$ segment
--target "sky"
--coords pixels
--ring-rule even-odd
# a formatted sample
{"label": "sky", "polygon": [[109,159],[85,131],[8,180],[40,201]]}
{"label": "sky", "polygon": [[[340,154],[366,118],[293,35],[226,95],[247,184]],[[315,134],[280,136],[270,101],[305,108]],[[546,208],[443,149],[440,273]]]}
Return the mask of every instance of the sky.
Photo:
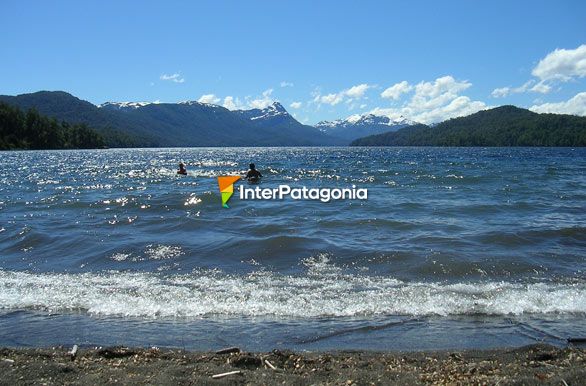
{"label": "sky", "polygon": [[0,30],[3,36],[0,54],[0,94],[14,95],[42,90],[62,90],[95,104],[113,101],[175,102],[193,100],[222,105],[230,109],[262,108],[277,100],[300,121],[309,124],[367,113],[407,118],[424,123],[431,123],[501,105],[512,104],[539,112],[554,112],[586,115],[586,1],[368,1],[261,1],[108,1],[52,1],[2,0],[0,11]]}

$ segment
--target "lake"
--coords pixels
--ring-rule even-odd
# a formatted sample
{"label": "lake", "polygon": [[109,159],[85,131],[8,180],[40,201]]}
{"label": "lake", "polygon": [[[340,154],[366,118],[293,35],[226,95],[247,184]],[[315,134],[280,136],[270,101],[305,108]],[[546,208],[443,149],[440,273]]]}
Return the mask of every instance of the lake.
{"label": "lake", "polygon": [[[116,149],[104,150],[0,152],[0,346],[45,346],[57,344],[167,346],[204,350],[236,345],[252,351],[285,348],[304,350],[348,349],[399,350],[506,347],[538,342],[564,346],[566,338],[586,335],[586,148],[183,148],[179,149]],[[263,174],[260,188],[351,188],[368,189],[368,199],[340,200],[240,200],[236,188],[227,208],[223,208],[216,176],[243,175],[252,161]],[[177,163],[186,163],[188,176],[176,175]]]}

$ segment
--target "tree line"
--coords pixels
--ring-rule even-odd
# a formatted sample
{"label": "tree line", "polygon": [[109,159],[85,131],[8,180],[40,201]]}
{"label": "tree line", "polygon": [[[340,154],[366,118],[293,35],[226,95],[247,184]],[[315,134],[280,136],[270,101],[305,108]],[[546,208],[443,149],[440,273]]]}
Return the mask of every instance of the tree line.
{"label": "tree line", "polygon": [[40,115],[34,108],[24,112],[18,108],[4,103],[0,103],[0,150],[21,149],[88,149],[105,147],[106,141],[102,135],[84,124],[70,124],[66,122],[59,122],[55,119]]}

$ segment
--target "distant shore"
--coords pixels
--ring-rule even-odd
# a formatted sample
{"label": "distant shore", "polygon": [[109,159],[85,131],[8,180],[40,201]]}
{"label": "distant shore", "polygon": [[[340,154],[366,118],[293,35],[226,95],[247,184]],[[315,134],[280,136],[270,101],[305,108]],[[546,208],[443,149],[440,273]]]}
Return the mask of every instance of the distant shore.
{"label": "distant shore", "polygon": [[72,356],[71,347],[41,348],[0,348],[0,384],[115,384],[153,384],[162,385],[218,383],[223,384],[334,384],[338,385],[401,384],[532,384],[573,385],[584,384],[586,377],[586,350],[572,347],[560,348],[544,345],[533,345],[514,349],[425,352],[370,352],[364,351],[303,353],[277,350],[265,353],[247,353],[234,349],[225,353],[201,352],[153,348],[149,349],[120,347],[104,348],[81,348]]}

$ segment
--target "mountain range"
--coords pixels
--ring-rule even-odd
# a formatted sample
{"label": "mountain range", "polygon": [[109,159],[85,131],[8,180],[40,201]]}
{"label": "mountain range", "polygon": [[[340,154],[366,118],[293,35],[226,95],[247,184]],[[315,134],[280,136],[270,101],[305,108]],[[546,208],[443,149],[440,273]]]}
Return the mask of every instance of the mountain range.
{"label": "mountain range", "polygon": [[339,138],[348,143],[359,138],[398,130],[407,126],[413,125],[418,123],[402,117],[394,120],[385,116],[379,116],[372,114],[363,114],[365,115],[354,114],[347,118],[333,121],[321,121],[315,127],[324,133],[334,137]]}
{"label": "mountain range", "polygon": [[[0,102],[25,110],[33,108],[41,115],[67,124],[62,131],[67,134],[69,125],[83,124],[97,132],[109,147],[141,146],[146,147],[183,146],[320,146],[344,145],[367,146],[586,146],[586,117],[558,114],[540,114],[513,106],[503,106],[478,112],[468,116],[451,119],[432,126],[416,123],[403,117],[393,120],[388,117],[369,114],[351,116],[345,119],[319,122],[315,127],[299,123],[280,103],[275,102],[261,109],[239,110],[230,110],[221,106],[193,101],[173,103],[125,102],[107,102],[98,106],[61,91],[42,91],[14,96],[0,95]],[[7,139],[10,135],[18,137],[18,133],[7,133]]]}
{"label": "mountain range", "polygon": [[[41,91],[33,93],[14,96],[0,95],[0,101],[24,109],[34,108],[43,115],[73,124],[83,123],[103,134],[108,142],[116,146],[118,142],[122,145],[147,146],[313,146],[346,145],[352,140],[365,135],[374,134],[402,127],[409,123],[391,121],[387,118],[370,115],[357,119],[351,118],[328,123],[322,122],[316,127],[301,124],[277,101],[262,109],[238,110],[231,111],[221,106],[193,101],[173,103],[125,102],[107,102],[97,106],[89,102],[62,91]],[[122,135],[126,141],[118,141]]]}

